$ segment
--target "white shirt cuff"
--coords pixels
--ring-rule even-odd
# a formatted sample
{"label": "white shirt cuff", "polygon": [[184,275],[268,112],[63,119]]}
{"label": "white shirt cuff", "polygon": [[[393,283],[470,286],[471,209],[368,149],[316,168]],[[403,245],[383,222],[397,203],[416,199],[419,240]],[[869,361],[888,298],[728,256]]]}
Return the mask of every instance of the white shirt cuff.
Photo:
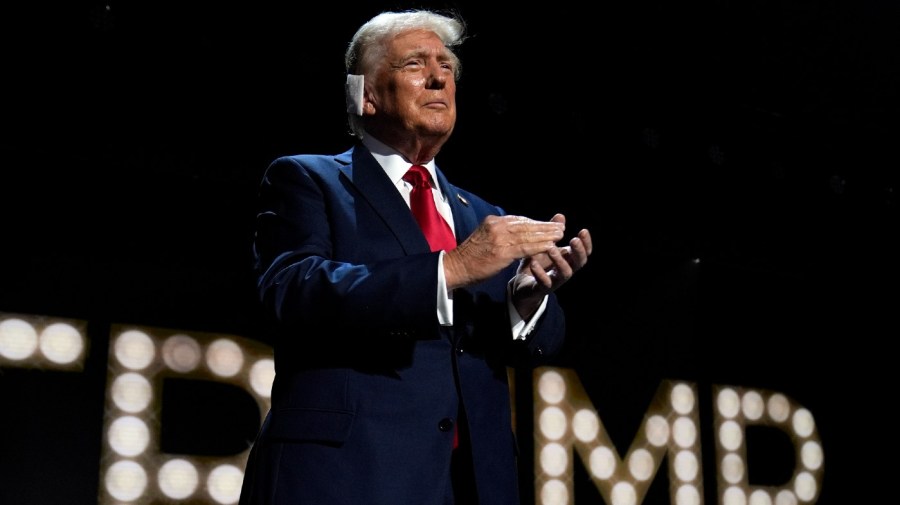
{"label": "white shirt cuff", "polygon": [[515,340],[524,340],[531,334],[544,311],[545,311],[548,300],[548,295],[544,297],[539,307],[533,316],[527,321],[522,319],[512,302],[511,287],[508,283],[507,288],[507,303],[509,315],[511,323],[512,337]]}
{"label": "white shirt cuff", "polygon": [[446,252],[442,250],[439,257],[438,270],[437,309],[437,316],[439,323],[443,326],[452,326],[453,322],[453,304],[452,293],[448,292],[443,266],[443,260]]}

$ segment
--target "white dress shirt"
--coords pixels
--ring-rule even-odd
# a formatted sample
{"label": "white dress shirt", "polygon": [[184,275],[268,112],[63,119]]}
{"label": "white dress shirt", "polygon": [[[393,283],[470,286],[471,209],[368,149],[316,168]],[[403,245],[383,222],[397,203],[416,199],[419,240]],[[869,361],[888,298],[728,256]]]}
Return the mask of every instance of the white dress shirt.
{"label": "white dress shirt", "polygon": [[[412,186],[402,178],[413,164],[397,151],[369,135],[365,135],[362,141],[385,172],[409,206]],[[437,315],[439,323],[443,326],[453,326],[453,304],[452,291],[448,291],[443,266],[445,251],[441,251],[438,266]],[[512,338],[517,339],[524,339],[530,334],[545,308],[547,301],[546,296],[535,315],[528,321],[524,321],[518,313],[511,301],[510,292],[508,287],[507,302],[512,328]],[[432,191],[437,209],[455,235],[454,222],[451,209],[446,197],[441,190],[438,179],[435,174],[435,164],[433,159],[422,165],[428,170],[433,184]]]}

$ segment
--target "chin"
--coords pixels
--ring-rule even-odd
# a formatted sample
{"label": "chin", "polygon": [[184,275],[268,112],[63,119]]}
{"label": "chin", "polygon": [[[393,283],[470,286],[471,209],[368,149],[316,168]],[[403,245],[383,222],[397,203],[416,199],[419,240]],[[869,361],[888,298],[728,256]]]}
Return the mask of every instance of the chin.
{"label": "chin", "polygon": [[438,123],[434,123],[425,125],[420,129],[420,133],[426,135],[436,137],[445,136],[449,136],[452,132],[454,128],[454,124],[447,124],[443,122]]}
{"label": "chin", "polygon": [[420,132],[419,137],[423,139],[430,139],[434,143],[443,143],[448,140],[452,132],[452,128],[451,130],[437,131],[429,130]]}

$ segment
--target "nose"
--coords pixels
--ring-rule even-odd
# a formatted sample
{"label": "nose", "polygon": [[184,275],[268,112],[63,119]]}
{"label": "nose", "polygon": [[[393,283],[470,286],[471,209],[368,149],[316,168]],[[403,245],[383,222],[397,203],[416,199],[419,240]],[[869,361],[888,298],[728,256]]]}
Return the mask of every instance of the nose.
{"label": "nose", "polygon": [[443,89],[446,85],[449,73],[447,71],[439,62],[430,62],[428,65],[428,77],[426,83],[426,87],[429,89]]}

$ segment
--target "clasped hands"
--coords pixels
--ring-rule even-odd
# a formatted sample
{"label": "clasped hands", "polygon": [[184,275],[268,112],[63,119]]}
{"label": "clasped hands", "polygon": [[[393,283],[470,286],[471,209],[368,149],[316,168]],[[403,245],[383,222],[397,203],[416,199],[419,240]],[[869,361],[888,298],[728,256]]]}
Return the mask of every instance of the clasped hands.
{"label": "clasped hands", "polygon": [[539,221],[520,216],[488,216],[473,233],[454,249],[447,252],[444,260],[445,276],[450,289],[475,284],[495,275],[515,261],[519,261],[517,272],[511,282],[513,302],[523,319],[527,319],[536,311],[544,296],[558,289],[586,264],[592,250],[591,236],[587,229],[582,229],[563,247],[556,244],[563,239],[565,230],[565,215],[557,214],[548,221]]}

